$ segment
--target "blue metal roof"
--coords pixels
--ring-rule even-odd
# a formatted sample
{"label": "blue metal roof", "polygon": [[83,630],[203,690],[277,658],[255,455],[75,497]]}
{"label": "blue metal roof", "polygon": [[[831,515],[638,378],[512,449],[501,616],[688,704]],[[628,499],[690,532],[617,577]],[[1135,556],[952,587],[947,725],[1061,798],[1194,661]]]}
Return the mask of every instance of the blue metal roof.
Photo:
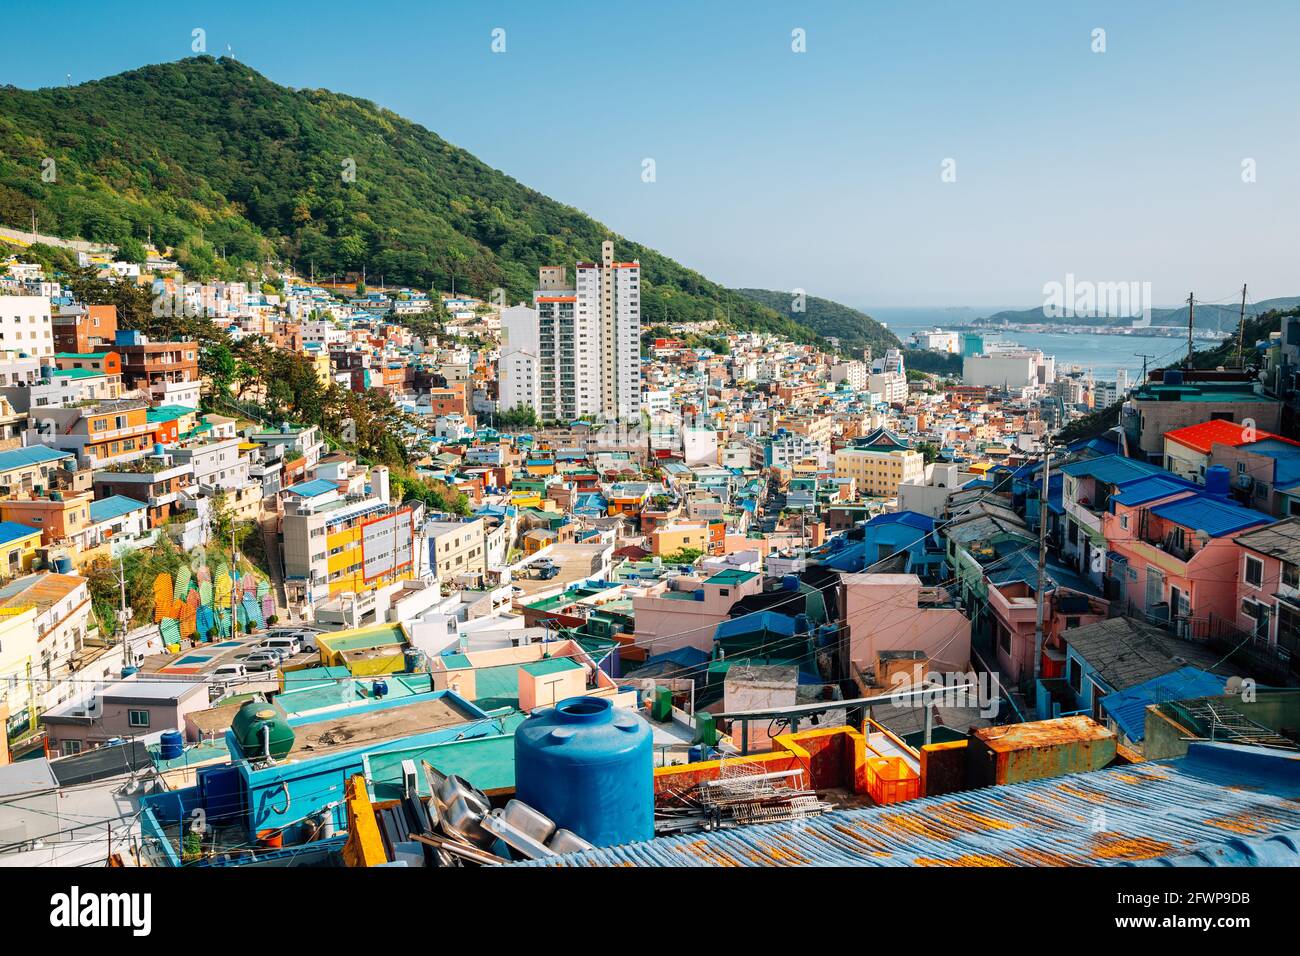
{"label": "blue metal roof", "polygon": [[146,504],[132,498],[120,495],[114,495],[106,498],[91,502],[89,506],[89,514],[92,522],[98,523],[114,519],[138,510],[146,509]]}
{"label": "blue metal roof", "polygon": [[1101,705],[1129,739],[1136,742],[1144,740],[1145,712],[1148,705],[1162,703],[1169,700],[1182,700],[1223,694],[1226,679],[1195,667],[1187,666],[1118,692],[1106,694],[1102,699]]}
{"label": "blue metal roof", "polygon": [[1115,502],[1127,506],[1135,506],[1197,488],[1194,484],[1174,476],[1154,475],[1133,482],[1127,485],[1110,499]]}
{"label": "blue metal roof", "polygon": [[1102,455],[1111,455],[1119,453],[1119,446],[1112,440],[1097,437],[1088,439],[1082,439],[1066,446],[1068,451],[1072,453],[1077,453],[1084,450],[1088,450],[1100,453]]}
{"label": "blue metal roof", "polygon": [[1200,494],[1152,507],[1152,513],[1173,522],[1207,534],[1212,537],[1219,537],[1262,524],[1273,523],[1275,519],[1265,514],[1222,501],[1207,495]]}
{"label": "blue metal roof", "polygon": [[[1017,865],[1111,866],[1128,862],[1174,862],[1199,854],[1220,858],[1227,854],[1248,864],[1294,853],[1300,825],[1300,754],[1262,748],[1192,742],[1185,758],[1110,767],[1099,771],[923,798],[890,806],[834,811],[809,819],[674,836],[515,864],[522,866],[955,866]],[[1268,854],[1246,852],[1233,844],[1244,830],[1259,838],[1279,837],[1281,845]]]}
{"label": "blue metal roof", "polygon": [[6,545],[12,542],[17,541],[35,534],[40,535],[42,529],[30,527],[13,521],[0,521],[0,545]]}
{"label": "blue metal roof", "polygon": [[871,518],[865,524],[869,526],[894,523],[902,524],[928,532],[934,529],[936,522],[932,517],[913,511],[901,511],[890,513],[882,513]]}
{"label": "blue metal roof", "polygon": [[1277,835],[1265,838],[1234,838],[1219,844],[1213,844],[1190,855],[1162,858],[1148,861],[1126,862],[1123,866],[1208,867],[1300,867],[1300,839],[1295,834],[1287,835]]}
{"label": "blue metal roof", "polygon": [[326,479],[316,479],[300,483],[290,486],[285,491],[300,497],[308,498],[338,490],[338,485]]}
{"label": "blue metal roof", "polygon": [[57,461],[63,459],[73,459],[70,453],[58,451],[43,445],[37,445],[0,452],[0,472],[5,472],[16,468]]}
{"label": "blue metal roof", "polygon": [[1072,477],[1090,477],[1108,484],[1121,485],[1154,475],[1170,476],[1170,473],[1157,466],[1136,460],[1115,455],[1109,455],[1101,457],[1076,461],[1061,467],[1061,472]]}

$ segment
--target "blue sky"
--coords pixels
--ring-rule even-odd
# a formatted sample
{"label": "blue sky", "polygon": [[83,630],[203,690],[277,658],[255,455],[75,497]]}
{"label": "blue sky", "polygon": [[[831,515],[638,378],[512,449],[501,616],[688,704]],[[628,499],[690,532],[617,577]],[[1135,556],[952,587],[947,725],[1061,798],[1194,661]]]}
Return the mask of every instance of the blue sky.
{"label": "blue sky", "polygon": [[[328,88],[368,98],[422,124],[518,179],[729,285],[798,288],[860,306],[1037,304],[1050,281],[1150,282],[1156,305],[1175,304],[1193,289],[1204,302],[1232,299],[1247,281],[1252,300],[1300,293],[1300,71],[1294,66],[1300,3],[913,2],[557,2],[369,2],[162,4],[48,1],[10,6],[0,47],[2,81],[25,87],[75,83],[190,54],[192,29],[205,28],[209,53],[226,51],[285,86]],[[506,53],[491,52],[492,29],[505,29]],[[807,52],[791,52],[793,29],[806,30]],[[656,182],[641,181],[645,158],[655,160]],[[944,160],[955,160],[956,182],[941,181]],[[1242,182],[1242,162],[1254,160],[1256,182]],[[1091,50],[1096,28],[1105,29],[1105,53]]]}

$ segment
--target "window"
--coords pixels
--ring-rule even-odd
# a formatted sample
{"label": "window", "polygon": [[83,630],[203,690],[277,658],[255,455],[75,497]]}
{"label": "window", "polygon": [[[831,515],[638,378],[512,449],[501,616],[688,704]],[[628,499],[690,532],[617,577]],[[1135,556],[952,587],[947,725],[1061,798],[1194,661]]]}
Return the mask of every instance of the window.
{"label": "window", "polygon": [[1262,586],[1263,565],[1261,561],[1248,555],[1246,556],[1245,575],[1247,584],[1253,587],[1258,588]]}
{"label": "window", "polygon": [[82,742],[75,740],[65,740],[61,742],[61,753],[65,756],[70,756],[79,754],[82,750]]}
{"label": "window", "polygon": [[132,709],[128,711],[128,723],[130,727],[147,728],[150,722],[150,716],[148,710],[138,710]]}

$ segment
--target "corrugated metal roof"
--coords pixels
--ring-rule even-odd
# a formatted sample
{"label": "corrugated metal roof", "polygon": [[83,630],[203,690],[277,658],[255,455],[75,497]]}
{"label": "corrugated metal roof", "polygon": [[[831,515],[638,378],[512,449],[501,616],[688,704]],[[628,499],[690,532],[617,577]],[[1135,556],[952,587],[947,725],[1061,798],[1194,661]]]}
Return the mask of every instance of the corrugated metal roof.
{"label": "corrugated metal roof", "polygon": [[1216,419],[1164,432],[1165,438],[1207,455],[1215,442],[1235,447],[1246,444],[1259,438],[1270,438],[1275,437],[1272,433],[1256,429],[1247,431],[1241,424],[1226,420]]}
{"label": "corrugated metal roof", "polygon": [[1110,499],[1114,502],[1128,506],[1135,506],[1195,489],[1196,485],[1172,476],[1154,475],[1133,482],[1122,489]]}
{"label": "corrugated metal roof", "polygon": [[115,495],[89,503],[89,519],[94,523],[107,521],[147,507],[145,503],[136,500],[122,495]]}
{"label": "corrugated metal roof", "polygon": [[1109,455],[1091,459],[1087,459],[1073,462],[1062,467],[1060,472],[1073,477],[1089,477],[1113,485],[1120,485],[1152,475],[1169,475],[1163,468],[1134,459],[1126,458],[1116,455]]}
{"label": "corrugated metal roof", "polygon": [[[1284,837],[1293,842],[1300,832],[1300,754],[1221,744],[1192,743],[1185,758],[1116,767],[1100,771],[919,799],[894,806],[837,811],[803,821],[766,824],[700,834],[682,835],[517,864],[523,866],[991,866],[1114,865],[1128,862],[1177,861],[1197,853],[1219,858],[1230,851],[1224,845],[1240,838]],[[1243,863],[1262,860],[1236,850]]]}
{"label": "corrugated metal roof", "polygon": [[1126,866],[1157,866],[1176,867],[1199,866],[1219,867],[1295,867],[1300,866],[1300,834],[1291,833],[1263,838],[1233,838],[1222,843],[1209,846],[1192,854],[1147,861],[1127,862],[1120,865]]}
{"label": "corrugated metal roof", "polygon": [[1196,531],[1202,531],[1212,537],[1218,537],[1261,524],[1272,523],[1275,519],[1265,514],[1222,501],[1206,495],[1197,495],[1153,507],[1152,513]]}
{"label": "corrugated metal roof", "polygon": [[286,489],[286,493],[292,494],[301,497],[308,498],[338,490],[338,485],[326,479],[315,479],[293,485]]}
{"label": "corrugated metal roof", "polygon": [[40,536],[42,529],[29,527],[16,522],[8,521],[0,521],[0,545],[6,545],[34,535]]}
{"label": "corrugated metal roof", "polygon": [[70,453],[57,451],[42,445],[18,448],[0,452],[0,473],[27,466],[73,458]]}

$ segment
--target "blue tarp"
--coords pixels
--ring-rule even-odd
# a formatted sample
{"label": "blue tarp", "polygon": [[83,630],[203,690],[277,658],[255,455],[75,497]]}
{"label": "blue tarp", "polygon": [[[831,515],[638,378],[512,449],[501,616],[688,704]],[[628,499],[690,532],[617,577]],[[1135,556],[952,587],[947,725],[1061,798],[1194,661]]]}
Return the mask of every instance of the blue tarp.
{"label": "blue tarp", "polygon": [[1101,705],[1129,739],[1138,743],[1144,739],[1146,706],[1173,700],[1183,700],[1223,694],[1225,685],[1225,678],[1188,666],[1118,692],[1110,693],[1102,698]]}
{"label": "blue tarp", "polygon": [[764,630],[784,636],[794,636],[796,623],[794,618],[773,611],[763,611],[756,614],[751,614],[727,620],[719,624],[715,632],[715,640],[740,635],[750,634]]}

